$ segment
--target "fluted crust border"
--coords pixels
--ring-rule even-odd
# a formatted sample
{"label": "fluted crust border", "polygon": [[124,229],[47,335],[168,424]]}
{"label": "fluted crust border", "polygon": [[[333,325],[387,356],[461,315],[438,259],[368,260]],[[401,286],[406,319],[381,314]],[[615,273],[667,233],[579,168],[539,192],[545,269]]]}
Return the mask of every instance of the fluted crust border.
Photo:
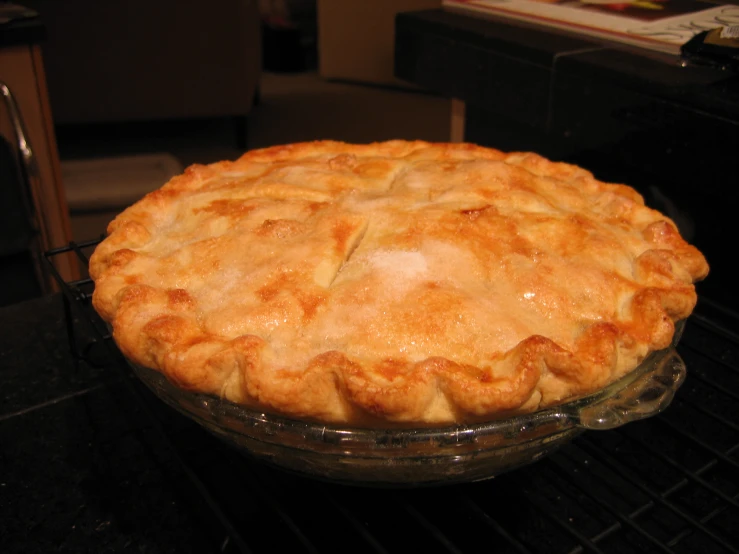
{"label": "fluted crust border", "polygon": [[109,225],[109,235],[91,256],[90,273],[97,285],[92,301],[97,311],[114,328],[114,338],[125,356],[135,363],[160,371],[183,389],[219,395],[246,406],[299,418],[356,425],[375,425],[382,421],[406,425],[478,421],[512,413],[530,411],[596,391],[634,368],[649,352],[667,347],[673,338],[675,322],[690,315],[697,299],[692,283],[706,276],[709,269],[701,253],[682,239],[673,224],[662,215],[633,221],[651,247],[635,260],[634,278],[641,287],[624,310],[620,321],[596,323],[582,330],[572,350],[567,350],[539,334],[526,338],[508,352],[501,352],[489,366],[478,367],[435,356],[416,363],[382,360],[362,363],[334,350],[316,355],[303,370],[276,370],[261,363],[265,340],[250,334],[228,340],[208,333],[196,322],[194,302],[186,291],[158,289],[144,284],[127,284],[118,275],[137,255],[136,249],[149,242],[158,222],[177,201],[221,173],[249,168],[250,164],[292,160],[329,153],[366,154],[423,159],[496,159],[522,167],[534,174],[597,186],[642,205],[644,200],[630,187],[597,182],[588,171],[527,153],[505,154],[496,150],[465,144],[437,144],[397,141],[367,145],[354,145],[325,141],[276,147],[249,152],[234,162],[221,162],[207,166],[194,166],[124,212]]}

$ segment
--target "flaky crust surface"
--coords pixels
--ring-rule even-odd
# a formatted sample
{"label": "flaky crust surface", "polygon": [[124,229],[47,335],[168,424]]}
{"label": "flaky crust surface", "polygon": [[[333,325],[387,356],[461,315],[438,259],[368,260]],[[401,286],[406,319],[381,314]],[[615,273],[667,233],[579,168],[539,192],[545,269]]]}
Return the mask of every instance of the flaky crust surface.
{"label": "flaky crust surface", "polygon": [[585,170],[528,153],[510,153],[469,145],[393,141],[367,145],[321,142],[297,144],[248,152],[237,161],[192,167],[117,216],[91,259],[95,309],[113,326],[116,343],[131,361],[158,370],[183,389],[215,394],[260,410],[306,419],[362,425],[392,424],[411,425],[477,421],[552,405],[595,391],[632,370],[649,352],[669,346],[676,321],[689,315],[697,301],[693,283],[709,272],[704,256],[682,239],[670,219],[644,205],[642,198],[628,186],[602,183]]}

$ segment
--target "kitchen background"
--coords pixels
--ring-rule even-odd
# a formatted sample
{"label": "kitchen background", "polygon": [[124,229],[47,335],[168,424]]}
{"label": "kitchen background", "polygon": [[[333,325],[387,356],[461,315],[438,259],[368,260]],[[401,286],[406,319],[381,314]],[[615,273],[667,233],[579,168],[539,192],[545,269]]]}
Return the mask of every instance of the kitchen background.
{"label": "kitchen background", "polygon": [[[22,5],[39,12],[44,34],[39,42],[53,128],[50,158],[58,157],[59,184],[68,206],[72,239],[79,241],[99,237],[115,214],[190,165],[237,158],[244,150],[306,140],[326,139],[366,142],[397,138],[447,141],[450,135],[450,101],[393,78],[394,17],[398,11],[439,7],[442,0],[415,0],[367,2],[335,0],[218,0],[207,5],[165,1],[58,2],[53,0],[29,0]],[[22,286],[0,292],[2,305],[38,294],[35,289]],[[66,212],[63,201],[48,201],[53,208]],[[57,235],[47,247],[67,243]],[[36,147],[38,158],[45,153]]]}

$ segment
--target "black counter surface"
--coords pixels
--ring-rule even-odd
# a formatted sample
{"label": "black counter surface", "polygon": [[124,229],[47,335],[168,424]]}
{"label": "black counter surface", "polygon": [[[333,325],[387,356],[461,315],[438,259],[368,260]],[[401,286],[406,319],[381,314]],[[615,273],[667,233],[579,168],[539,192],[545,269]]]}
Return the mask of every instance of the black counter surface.
{"label": "black counter surface", "polygon": [[98,357],[105,367],[98,370],[85,363],[75,363],[70,353],[60,295],[17,304],[0,310],[0,542],[3,553],[64,552],[203,552],[212,550],[214,539],[205,534],[182,495],[183,480],[177,464],[160,444],[151,423],[138,412],[120,372],[104,354]]}
{"label": "black counter surface", "polygon": [[[701,305],[687,328],[679,350],[689,369],[688,378],[666,413],[616,430],[588,433],[544,460],[485,482],[416,490],[367,489],[324,483],[286,473],[245,458],[160,402],[132,377],[113,349],[92,347],[87,357],[95,363],[75,362],[67,339],[62,298],[56,295],[0,309],[0,545],[5,553],[90,552],[412,552],[656,552],[735,552],[739,545],[737,518],[739,429],[735,404],[739,387],[739,353],[736,316],[710,304]],[[78,345],[87,344],[84,323],[76,319]]]}

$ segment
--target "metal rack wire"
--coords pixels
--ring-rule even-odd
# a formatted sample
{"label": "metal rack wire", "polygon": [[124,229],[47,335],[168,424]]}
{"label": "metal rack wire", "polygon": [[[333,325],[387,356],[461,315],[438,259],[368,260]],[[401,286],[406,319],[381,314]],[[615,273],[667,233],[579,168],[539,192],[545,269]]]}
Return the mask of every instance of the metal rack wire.
{"label": "metal rack wire", "polygon": [[[434,489],[400,490],[359,489],[296,477],[240,456],[190,422],[156,402],[132,382],[132,391],[160,432],[164,445],[175,452],[190,485],[213,516],[207,519],[222,536],[218,549],[225,552],[323,551],[384,552],[425,549],[430,552],[601,553],[610,552],[739,553],[739,429],[739,334],[739,317],[714,302],[701,304],[688,323],[679,351],[688,365],[689,375],[671,407],[662,415],[612,431],[587,433],[544,460],[489,481]],[[89,302],[94,285],[90,279],[66,283],[56,274],[65,294],[65,311],[71,351],[79,360],[89,360],[93,346],[105,343],[114,361],[127,371],[127,366]],[[46,259],[73,251],[86,267],[87,251],[100,241],[90,241],[46,252]],[[85,324],[95,333],[94,341],[80,345],[76,326]]]}

